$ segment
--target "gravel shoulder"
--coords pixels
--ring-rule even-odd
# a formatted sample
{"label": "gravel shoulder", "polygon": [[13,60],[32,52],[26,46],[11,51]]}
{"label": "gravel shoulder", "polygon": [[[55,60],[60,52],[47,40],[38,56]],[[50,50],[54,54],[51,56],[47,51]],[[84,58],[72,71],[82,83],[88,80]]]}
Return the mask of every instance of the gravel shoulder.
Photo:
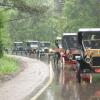
{"label": "gravel shoulder", "polygon": [[2,84],[0,86],[0,100],[23,100],[29,95],[32,93],[34,93],[37,89],[39,87],[48,79],[49,75],[49,65],[46,64],[36,59],[33,59],[25,57],[15,56],[11,56],[13,57],[19,61],[22,62],[22,66],[23,66],[21,71],[19,71],[21,72],[17,74],[16,77],[11,78],[13,79],[10,79]]}

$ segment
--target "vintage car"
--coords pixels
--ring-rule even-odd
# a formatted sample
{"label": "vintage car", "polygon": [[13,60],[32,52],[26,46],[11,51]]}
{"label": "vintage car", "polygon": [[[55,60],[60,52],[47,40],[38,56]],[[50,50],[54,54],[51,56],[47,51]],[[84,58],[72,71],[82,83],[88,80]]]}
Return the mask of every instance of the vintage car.
{"label": "vintage car", "polygon": [[15,54],[21,53],[22,55],[23,51],[23,42],[14,42],[13,45],[12,50],[12,54],[16,53]]}
{"label": "vintage car", "polygon": [[81,50],[81,58],[78,58],[77,61],[78,62],[77,65],[77,71],[76,76],[79,83],[81,82],[81,80],[87,81],[91,83],[92,81],[92,73],[93,75],[96,74],[100,74],[100,28],[88,28],[84,29],[79,29],[78,34],[78,40],[79,46]]}
{"label": "vintage car", "polygon": [[76,65],[75,67],[76,61],[76,57],[80,56],[80,50],[78,48],[77,37],[77,33],[63,33],[62,36],[62,46],[64,50],[64,51],[61,56],[62,62],[64,67],[65,64],[73,64],[73,65],[72,69],[75,70]]}
{"label": "vintage car", "polygon": [[48,41],[41,41],[40,40],[39,45],[37,52],[37,56],[40,58],[43,56],[47,56],[46,55],[48,56],[50,52],[51,49],[50,48],[51,43]]}
{"label": "vintage car", "polygon": [[26,48],[27,52],[31,55],[31,54],[35,54],[37,52],[38,46],[38,41],[32,41],[34,40],[30,41],[31,40],[25,42],[26,44]]}

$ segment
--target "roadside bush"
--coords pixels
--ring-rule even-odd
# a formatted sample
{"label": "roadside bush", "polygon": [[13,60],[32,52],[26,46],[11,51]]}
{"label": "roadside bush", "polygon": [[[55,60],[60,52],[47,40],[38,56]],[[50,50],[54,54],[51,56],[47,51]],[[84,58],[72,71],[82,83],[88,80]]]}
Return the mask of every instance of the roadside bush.
{"label": "roadside bush", "polygon": [[18,69],[18,65],[16,61],[17,60],[15,60],[12,58],[7,57],[4,57],[0,58],[0,74],[10,74],[17,71]]}

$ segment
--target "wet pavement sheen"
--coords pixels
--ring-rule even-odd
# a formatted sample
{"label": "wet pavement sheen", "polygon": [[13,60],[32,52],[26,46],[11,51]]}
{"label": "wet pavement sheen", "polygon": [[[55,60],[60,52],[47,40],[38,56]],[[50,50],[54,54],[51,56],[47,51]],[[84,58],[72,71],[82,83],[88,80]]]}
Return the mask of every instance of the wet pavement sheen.
{"label": "wet pavement sheen", "polygon": [[96,82],[98,81],[96,81],[91,84],[84,82],[83,82],[80,84],[76,82],[75,73],[75,71],[70,70],[68,66],[68,69],[66,69],[62,70],[59,66],[58,68],[55,66],[53,66],[54,74],[54,78],[52,83],[46,90],[37,100],[100,100],[100,81]]}
{"label": "wet pavement sheen", "polygon": [[14,57],[15,60],[15,58],[18,59],[21,63],[22,64],[24,65],[21,65],[25,67],[26,68],[15,77],[10,80],[7,81],[3,83],[1,83],[0,88],[0,100],[26,100],[30,95],[31,94],[36,92],[38,88],[41,88],[41,84],[46,83],[44,82],[48,79],[49,75],[49,70],[48,65],[43,62],[40,61],[36,59],[33,59],[25,57],[18,56],[14,55],[15,56],[11,56],[9,57]]}

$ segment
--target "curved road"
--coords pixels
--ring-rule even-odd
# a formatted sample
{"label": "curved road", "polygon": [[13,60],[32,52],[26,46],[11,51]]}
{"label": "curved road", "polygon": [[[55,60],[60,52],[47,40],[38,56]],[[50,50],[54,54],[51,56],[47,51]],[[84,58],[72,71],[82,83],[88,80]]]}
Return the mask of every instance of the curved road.
{"label": "curved road", "polygon": [[1,85],[0,86],[0,100],[25,100],[30,98],[28,97],[32,97],[37,91],[47,80],[49,76],[49,68],[48,64],[46,64],[38,60],[25,57],[15,56],[11,56],[21,61],[21,62],[25,62],[24,63],[25,68],[24,71],[20,72],[17,76]]}
{"label": "curved road", "polygon": [[[24,57],[20,57],[16,56],[17,59],[19,59],[24,62],[26,67],[24,71],[19,74],[18,76],[11,80],[7,82],[0,86],[0,100],[35,100],[34,98],[34,97],[37,91],[39,91],[41,87],[45,87],[44,86],[47,81],[45,80],[48,79],[49,75],[49,66],[47,63],[46,57],[45,59],[41,58],[42,62],[38,60],[34,59],[32,59]],[[89,83],[82,82],[82,84],[78,84],[76,81],[75,74],[75,72],[68,69],[62,70],[61,70],[59,65],[58,70],[53,64],[52,62],[52,64],[54,72],[54,79],[51,85],[39,96],[36,100],[100,100],[100,81],[91,83],[93,84],[87,84]],[[70,68],[71,65],[67,67]]]}

